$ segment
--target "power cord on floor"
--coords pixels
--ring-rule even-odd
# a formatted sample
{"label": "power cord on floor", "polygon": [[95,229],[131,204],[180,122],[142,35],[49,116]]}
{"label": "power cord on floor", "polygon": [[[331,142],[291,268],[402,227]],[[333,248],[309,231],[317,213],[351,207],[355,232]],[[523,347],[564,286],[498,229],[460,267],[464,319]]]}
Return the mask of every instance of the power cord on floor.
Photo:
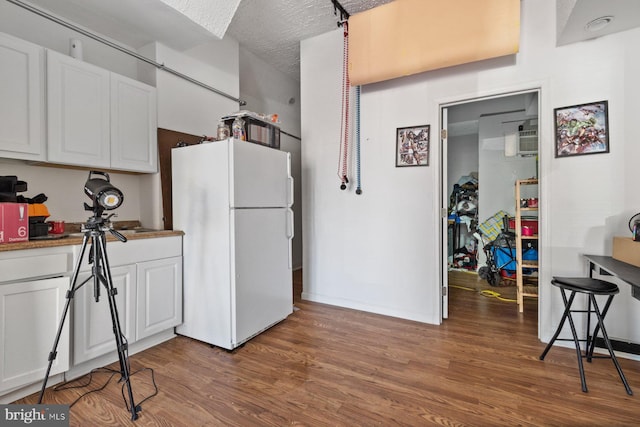
{"label": "power cord on floor", "polygon": [[[52,388],[55,391],[59,391],[71,389],[76,389],[88,387],[92,382],[93,378],[93,374],[101,372],[110,374],[106,382],[101,386],[95,389],[90,390],[80,395],[77,399],[72,402],[69,406],[72,407],[83,398],[92,393],[104,390],[111,381],[113,377],[121,373],[120,371],[105,367],[94,369],[87,374],[81,377],[58,385]],[[142,368],[129,374],[129,378],[142,371],[147,370],[151,372],[151,380],[154,387],[154,392],[140,401],[137,405],[141,405],[141,404],[158,394],[158,387],[155,381],[155,377],[153,369],[149,368]],[[130,410],[129,403],[125,397],[124,390],[125,382],[123,382],[122,389],[122,394],[127,410]],[[72,384],[73,384],[88,376],[88,380],[85,384],[73,385]]]}
{"label": "power cord on floor", "polygon": [[[492,290],[486,289],[480,291],[479,294],[485,297],[498,299],[500,301],[507,302],[511,302],[515,303],[517,300],[502,297],[500,293],[499,293]],[[455,285],[449,285],[449,287],[470,291],[476,292],[477,289]]]}

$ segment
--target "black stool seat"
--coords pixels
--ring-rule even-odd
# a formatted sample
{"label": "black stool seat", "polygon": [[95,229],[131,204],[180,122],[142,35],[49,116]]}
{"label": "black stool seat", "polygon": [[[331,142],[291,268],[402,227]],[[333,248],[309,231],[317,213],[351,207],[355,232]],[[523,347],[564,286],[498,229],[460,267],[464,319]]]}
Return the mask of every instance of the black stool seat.
{"label": "black stool seat", "polygon": [[[556,340],[573,341],[575,345],[583,392],[588,392],[582,359],[586,358],[589,363],[594,358],[606,357],[612,360],[625,387],[627,394],[632,395],[632,391],[624,375],[615,355],[604,325],[604,319],[614,296],[620,292],[616,284],[595,278],[573,277],[553,277],[551,283],[560,289],[565,308],[560,322],[552,338],[541,355],[539,360],[543,360]],[[582,313],[587,315],[586,339],[582,340],[578,339],[572,313]],[[609,352],[609,356],[594,356],[595,341],[600,331],[602,332],[602,338]],[[587,309],[571,309],[577,292],[588,296],[588,304]],[[558,338],[566,320],[568,319],[572,334],[572,339]],[[595,296],[608,296],[603,310],[601,311]],[[595,314],[597,321],[592,336],[590,331],[591,317]],[[581,348],[581,340],[586,342],[584,355]],[[567,292],[571,293],[567,299]]]}
{"label": "black stool seat", "polygon": [[598,295],[614,295],[619,293],[619,289],[616,284],[602,280],[593,278],[554,277],[551,283],[559,287],[582,293],[592,293]]}

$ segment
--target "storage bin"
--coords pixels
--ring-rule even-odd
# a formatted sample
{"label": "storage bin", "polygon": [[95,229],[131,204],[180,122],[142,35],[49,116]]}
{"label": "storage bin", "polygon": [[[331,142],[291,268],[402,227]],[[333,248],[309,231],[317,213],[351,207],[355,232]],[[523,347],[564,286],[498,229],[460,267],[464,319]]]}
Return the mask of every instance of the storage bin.
{"label": "storage bin", "polygon": [[[501,269],[512,271],[516,271],[516,252],[515,248],[497,247],[498,248],[493,248],[494,252],[494,257],[496,261],[496,266]],[[525,261],[534,261],[538,260],[538,251],[533,248],[528,248],[523,251],[522,259]]]}
{"label": "storage bin", "polygon": [[[528,235],[537,235],[538,233],[538,220],[536,219],[522,219],[520,224],[524,227],[528,227],[531,234],[525,234]],[[515,218],[510,218],[509,221],[509,229],[515,230]]]}

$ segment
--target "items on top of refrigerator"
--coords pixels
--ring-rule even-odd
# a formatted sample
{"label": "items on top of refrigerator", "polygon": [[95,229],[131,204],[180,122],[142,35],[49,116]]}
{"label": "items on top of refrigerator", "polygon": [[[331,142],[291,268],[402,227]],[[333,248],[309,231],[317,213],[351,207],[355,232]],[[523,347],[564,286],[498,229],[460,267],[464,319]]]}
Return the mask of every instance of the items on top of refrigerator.
{"label": "items on top of refrigerator", "polygon": [[245,124],[245,122],[242,118],[238,117],[236,117],[233,122],[232,125],[232,130],[233,138],[240,140],[246,140],[246,136],[244,128]]}
{"label": "items on top of refrigerator", "polygon": [[234,138],[278,149],[280,148],[280,129],[278,125],[278,115],[274,114],[266,115],[242,110],[226,116],[221,119],[225,124],[231,128]]}

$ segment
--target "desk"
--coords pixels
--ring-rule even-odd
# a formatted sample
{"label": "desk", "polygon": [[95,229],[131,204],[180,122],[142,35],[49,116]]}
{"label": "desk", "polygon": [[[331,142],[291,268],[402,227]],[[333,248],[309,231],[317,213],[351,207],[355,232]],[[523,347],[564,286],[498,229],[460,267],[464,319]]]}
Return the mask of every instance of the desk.
{"label": "desk", "polygon": [[592,277],[593,270],[597,267],[601,270],[601,274],[611,275],[617,277],[632,286],[632,296],[640,301],[640,268],[630,264],[617,260],[610,256],[590,255],[582,255],[589,261],[589,277]]}

